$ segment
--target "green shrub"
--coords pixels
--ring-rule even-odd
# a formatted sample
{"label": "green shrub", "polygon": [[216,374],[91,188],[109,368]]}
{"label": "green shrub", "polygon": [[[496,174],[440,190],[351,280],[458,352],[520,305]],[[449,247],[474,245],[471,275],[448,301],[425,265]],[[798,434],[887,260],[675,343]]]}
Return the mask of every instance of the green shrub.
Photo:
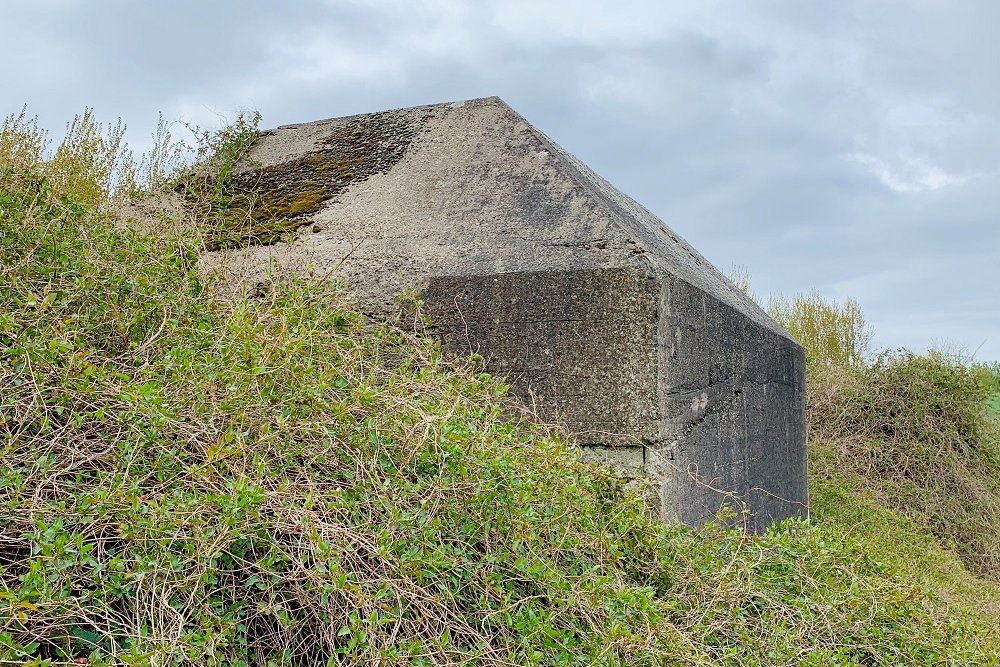
{"label": "green shrub", "polygon": [[26,172],[39,174],[48,144],[47,133],[38,127],[37,119],[27,117],[27,109],[22,109],[20,113],[6,117],[0,127],[0,166],[11,173]]}
{"label": "green shrub", "polygon": [[902,351],[880,355],[869,368],[833,369],[814,374],[810,381],[809,420],[815,439],[835,441],[843,462],[866,477],[868,486],[888,504],[921,522],[940,538],[953,545],[966,563],[980,574],[995,577],[1000,570],[1000,450],[997,422],[989,418],[984,406],[995,385],[981,372],[939,353],[920,355]]}
{"label": "green shrub", "polygon": [[815,291],[790,298],[780,294],[773,295],[766,303],[753,291],[751,277],[747,266],[735,264],[727,275],[734,286],[759,305],[805,349],[807,363],[811,371],[832,367],[861,367],[866,361],[872,333],[861,312],[859,304],[854,299],[848,299],[841,303],[824,299],[820,293]]}
{"label": "green shrub", "polygon": [[48,184],[56,194],[72,198],[78,203],[92,207],[100,205],[117,194],[135,189],[135,171],[132,157],[123,144],[125,126],[119,121],[116,125],[106,127],[96,121],[91,109],[87,109],[69,124],[62,142],[49,154],[47,133],[39,129],[35,119],[28,119],[25,111],[6,118],[0,128],[0,164],[6,172],[5,178],[9,180],[16,174],[43,174]]}

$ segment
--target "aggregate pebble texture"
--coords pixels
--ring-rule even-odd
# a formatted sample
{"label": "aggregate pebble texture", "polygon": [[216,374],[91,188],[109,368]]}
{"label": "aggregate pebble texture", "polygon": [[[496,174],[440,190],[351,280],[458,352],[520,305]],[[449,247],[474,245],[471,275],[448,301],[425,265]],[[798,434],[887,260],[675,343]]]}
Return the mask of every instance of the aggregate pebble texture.
{"label": "aggregate pebble texture", "polygon": [[489,371],[507,377],[513,392],[548,420],[561,422],[583,447],[587,458],[603,462],[622,479],[650,480],[663,518],[697,525],[713,518],[727,504],[749,531],[759,532],[778,519],[807,514],[804,352],[769,316],[667,226],[538,131],[496,97],[346,117],[278,128],[265,134],[253,149],[240,178],[264,184],[262,205],[295,212],[295,203],[265,201],[304,193],[310,205],[293,222],[299,231],[282,242],[215,252],[210,263],[241,281],[261,281],[272,268],[343,276],[365,313],[381,318],[398,312],[401,295],[420,294],[444,348],[455,355],[478,353]]}

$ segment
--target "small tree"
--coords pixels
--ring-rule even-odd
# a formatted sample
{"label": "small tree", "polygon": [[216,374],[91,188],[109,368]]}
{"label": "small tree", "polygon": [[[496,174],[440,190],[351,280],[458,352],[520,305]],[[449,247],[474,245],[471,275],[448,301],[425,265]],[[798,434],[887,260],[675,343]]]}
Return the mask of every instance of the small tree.
{"label": "small tree", "polygon": [[796,295],[790,299],[782,295],[773,296],[768,303],[768,313],[806,349],[807,362],[811,368],[832,366],[853,367],[862,365],[869,348],[871,333],[857,302],[850,298],[841,303],[836,301],[825,301],[817,290],[809,293]]}

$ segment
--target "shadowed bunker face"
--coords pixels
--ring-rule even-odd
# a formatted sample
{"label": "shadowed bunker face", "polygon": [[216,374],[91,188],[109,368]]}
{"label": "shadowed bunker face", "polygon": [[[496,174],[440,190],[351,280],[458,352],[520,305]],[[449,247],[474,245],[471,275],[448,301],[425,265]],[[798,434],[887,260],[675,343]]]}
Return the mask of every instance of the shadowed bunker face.
{"label": "shadowed bunker face", "polygon": [[725,504],[736,510],[732,521],[760,533],[773,521],[792,515],[804,516],[807,505],[804,447],[804,360],[797,346],[677,278],[657,277],[627,269],[590,270],[432,277],[423,297],[444,348],[457,355],[480,354],[492,373],[508,378],[514,393],[544,419],[562,422],[584,448],[585,458],[602,463],[627,481],[651,476],[662,516],[691,524],[710,521]]}
{"label": "shadowed bunker face", "polygon": [[557,419],[571,427],[580,443],[638,447],[658,440],[656,330],[658,299],[658,281],[626,269],[432,277],[422,296],[444,348],[459,355],[477,353],[486,359],[489,370],[508,379],[515,395],[540,408],[542,418]]}

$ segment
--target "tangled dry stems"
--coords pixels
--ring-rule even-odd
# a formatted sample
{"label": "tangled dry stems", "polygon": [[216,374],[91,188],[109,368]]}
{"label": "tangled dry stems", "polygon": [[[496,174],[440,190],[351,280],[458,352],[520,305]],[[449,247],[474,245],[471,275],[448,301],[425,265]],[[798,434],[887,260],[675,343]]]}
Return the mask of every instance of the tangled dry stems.
{"label": "tangled dry stems", "polygon": [[1000,423],[986,411],[986,401],[995,391],[996,376],[937,353],[918,355],[905,351],[883,354],[867,366],[850,368],[831,366],[814,373],[810,391],[810,422],[816,441],[834,443],[840,460],[867,479],[867,488],[890,506],[919,521],[953,548],[973,572],[995,579],[1000,571],[1000,460]]}

